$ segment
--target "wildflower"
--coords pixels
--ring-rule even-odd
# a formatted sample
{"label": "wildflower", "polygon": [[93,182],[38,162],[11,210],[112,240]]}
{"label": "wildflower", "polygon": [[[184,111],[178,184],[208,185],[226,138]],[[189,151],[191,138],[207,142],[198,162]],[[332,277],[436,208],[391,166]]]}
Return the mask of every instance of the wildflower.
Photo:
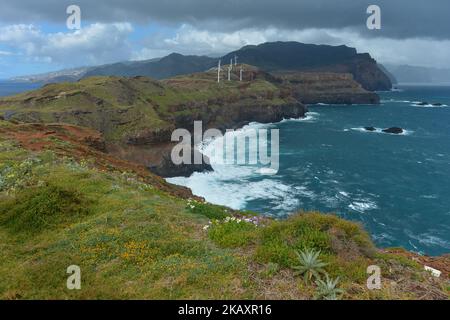
{"label": "wildflower", "polygon": [[209,226],[210,225],[206,225],[203,227],[203,230],[206,230],[204,231],[208,230]]}

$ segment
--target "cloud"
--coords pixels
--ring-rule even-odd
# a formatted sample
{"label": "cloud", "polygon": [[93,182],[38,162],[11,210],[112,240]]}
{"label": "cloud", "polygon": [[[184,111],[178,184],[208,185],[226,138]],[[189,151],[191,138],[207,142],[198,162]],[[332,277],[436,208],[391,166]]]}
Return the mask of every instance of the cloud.
{"label": "cloud", "polygon": [[[271,27],[282,29],[302,29],[306,28],[323,29],[332,29],[351,28],[361,33],[365,32],[367,37],[404,38],[426,37],[449,39],[450,21],[447,16],[450,11],[450,0],[435,0],[431,1],[413,0],[286,0],[168,0],[163,1],[135,0],[124,1],[120,0],[79,0],[75,2],[81,7],[83,19],[90,22],[109,23],[119,21],[147,24],[151,22],[167,23],[176,26],[187,24],[212,31],[233,31],[249,28],[265,29]],[[74,2],[70,0],[27,0],[15,1],[1,0],[0,21],[16,23],[34,23],[42,20],[65,24],[67,6]],[[372,4],[378,4],[382,10],[382,30],[370,33],[365,27],[367,7]]]}
{"label": "cloud", "polygon": [[[379,61],[387,63],[440,67],[447,67],[450,54],[450,20],[447,16],[450,11],[450,0],[434,0],[432,4],[417,0],[256,0],[167,0],[163,1],[141,0],[98,0],[94,1],[77,0],[76,4],[80,6],[83,29],[73,32],[66,29],[67,6],[73,4],[73,0],[26,0],[14,1],[0,0],[0,60],[14,66],[45,65],[50,69],[86,65],[96,65],[132,59],[139,60],[164,56],[172,52],[189,54],[218,56],[249,44],[257,44],[269,41],[297,41],[309,43],[338,45],[345,44],[356,48],[361,52],[368,52]],[[367,10],[368,4],[378,4],[382,11],[382,30],[370,31],[366,28]],[[60,31],[47,32],[45,27]],[[151,37],[146,33],[151,29]]]}
{"label": "cloud", "polygon": [[118,23],[106,24],[96,23],[74,32],[67,32],[45,33],[38,27],[32,24],[17,24],[0,27],[0,44],[5,45],[24,57],[30,61],[53,63],[65,65],[81,65],[106,63],[129,58],[131,52],[131,48],[128,42],[128,36],[134,31],[130,23]]}
{"label": "cloud", "polygon": [[214,56],[219,56],[247,45],[273,41],[297,41],[305,43],[339,45],[345,44],[355,48],[360,52],[369,52],[374,58],[383,63],[400,64],[412,64],[421,66],[438,67],[447,66],[450,53],[450,40],[439,40],[419,38],[405,39],[401,40],[382,37],[368,38],[350,28],[338,30],[334,29],[283,29],[272,27],[263,29],[253,28],[243,29],[231,32],[210,31],[196,28],[190,25],[184,24],[176,31],[174,36],[169,37],[161,35],[152,36],[144,41],[144,48],[134,53],[134,59],[140,60],[158,57],[174,52],[186,54],[206,54]]}

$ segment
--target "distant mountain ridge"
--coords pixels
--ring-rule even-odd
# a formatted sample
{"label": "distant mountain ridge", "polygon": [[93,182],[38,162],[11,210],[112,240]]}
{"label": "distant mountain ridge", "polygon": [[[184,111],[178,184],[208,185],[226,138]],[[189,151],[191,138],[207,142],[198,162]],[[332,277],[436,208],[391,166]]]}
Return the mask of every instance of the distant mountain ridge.
{"label": "distant mountain ridge", "polygon": [[206,71],[212,67],[217,63],[217,59],[205,56],[183,55],[177,53],[173,53],[165,57],[155,60],[140,61],[124,63],[119,63],[91,68],[82,77],[99,76],[125,76],[129,77],[140,76],[145,76],[157,79],[161,79],[170,78],[174,76]]}
{"label": "distant mountain ridge", "polygon": [[441,69],[425,67],[414,66],[406,65],[391,65],[387,64],[389,65],[385,65],[389,72],[393,74],[399,83],[450,83],[450,69]]}
{"label": "distant mountain ridge", "polygon": [[40,82],[45,83],[69,81],[67,82],[75,81],[79,80],[91,67],[81,67],[79,68],[67,69],[51,72],[39,74],[20,76],[14,77],[9,79],[9,81],[20,82]]}
{"label": "distant mountain ridge", "polygon": [[39,76],[27,76],[32,81],[50,82],[73,81],[92,76],[125,76],[129,77],[140,76],[146,76],[156,79],[166,79],[174,76],[202,72],[216,66],[219,59],[225,64],[237,56],[238,62],[256,66],[263,70],[271,72],[295,71],[316,72],[351,73],[355,79],[365,89],[370,91],[383,90],[388,90],[392,88],[392,84],[389,78],[377,64],[375,60],[367,53],[359,54],[355,49],[343,45],[339,46],[305,44],[297,42],[269,42],[258,45],[249,45],[227,54],[221,58],[214,58],[206,56],[184,55],[173,53],[163,58],[141,61],[130,61],[78,69],[64,70]]}

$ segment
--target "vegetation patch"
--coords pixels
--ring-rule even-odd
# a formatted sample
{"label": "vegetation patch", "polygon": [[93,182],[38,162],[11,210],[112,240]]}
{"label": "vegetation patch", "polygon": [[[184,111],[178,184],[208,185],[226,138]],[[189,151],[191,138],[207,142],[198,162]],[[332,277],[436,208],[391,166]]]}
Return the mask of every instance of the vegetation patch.
{"label": "vegetation patch", "polygon": [[253,223],[239,218],[231,217],[226,217],[223,221],[215,220],[211,223],[211,227],[206,226],[205,230],[209,230],[208,234],[210,239],[222,247],[228,247],[232,248],[245,246],[255,241],[257,234],[257,226]]}
{"label": "vegetation patch", "polygon": [[207,203],[190,199],[189,199],[187,204],[187,208],[190,212],[194,214],[201,215],[210,219],[215,219],[220,220],[225,218],[230,215],[230,211],[228,208]]}
{"label": "vegetation patch", "polygon": [[[83,147],[86,152],[80,153],[65,142],[65,136],[61,134],[61,141],[53,141],[64,153],[33,149],[31,145],[4,140],[0,134],[0,298],[7,299],[304,299],[410,299],[448,299],[448,286],[445,278],[436,280],[423,270],[423,262],[415,263],[410,257],[375,250],[367,233],[357,224],[340,219],[336,216],[301,212],[283,220],[277,221],[249,212],[242,212],[194,200],[185,201],[192,195],[183,191],[178,197],[179,188],[165,183],[145,171]],[[67,269],[71,265],[79,265],[82,271],[82,290],[71,290],[66,289]],[[382,273],[382,290],[367,290],[367,267],[374,264],[380,266]],[[12,127],[23,135],[30,134],[23,129],[41,130],[45,127]],[[37,135],[38,143],[47,137]]]}
{"label": "vegetation patch", "polygon": [[63,188],[56,185],[45,185],[43,186],[31,187],[18,193],[13,199],[4,202],[0,205],[1,223],[13,231],[37,232],[66,223],[79,221],[82,217],[87,216],[90,212],[91,201],[87,200],[83,195],[76,190],[71,188]]}

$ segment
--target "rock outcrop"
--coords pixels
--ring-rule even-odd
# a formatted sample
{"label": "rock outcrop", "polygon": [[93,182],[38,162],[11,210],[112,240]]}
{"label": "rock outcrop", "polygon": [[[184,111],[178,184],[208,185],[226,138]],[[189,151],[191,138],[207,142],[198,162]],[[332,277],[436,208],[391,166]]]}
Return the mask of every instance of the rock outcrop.
{"label": "rock outcrop", "polygon": [[315,104],[319,103],[332,104],[378,104],[380,100],[379,96],[375,93],[363,89],[361,85],[354,80],[352,74],[346,73],[318,73],[296,72],[286,72],[277,74],[292,87],[292,93],[300,102],[307,104]]}
{"label": "rock outcrop", "polygon": [[401,128],[397,127],[390,127],[392,128],[383,129],[382,131],[386,133],[395,134],[401,134],[405,131]]}
{"label": "rock outcrop", "polygon": [[230,53],[223,57],[223,61],[230,61],[235,55],[239,57],[239,61],[248,64],[253,65],[270,72],[280,71],[284,72],[289,71],[316,72],[349,73],[353,75],[355,81],[361,84],[364,89],[371,91],[383,91],[392,89],[392,84],[389,78],[378,65],[376,61],[367,53],[357,53],[356,49],[341,45],[342,46],[317,45],[294,42],[271,42],[258,45],[245,46],[239,50]]}

